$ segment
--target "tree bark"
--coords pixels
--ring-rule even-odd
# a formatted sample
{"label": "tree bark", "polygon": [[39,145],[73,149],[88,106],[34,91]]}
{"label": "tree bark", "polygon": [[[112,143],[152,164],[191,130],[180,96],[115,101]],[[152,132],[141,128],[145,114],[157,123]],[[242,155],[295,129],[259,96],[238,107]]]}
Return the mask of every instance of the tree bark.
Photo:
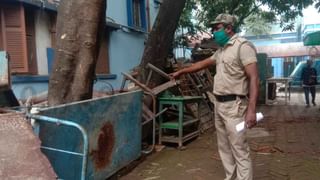
{"label": "tree bark", "polygon": [[[147,75],[146,68],[146,64],[150,63],[159,68],[163,70],[166,64],[166,59],[171,48],[174,39],[175,31],[177,28],[179,20],[187,0],[164,0],[160,7],[160,9],[153,26],[152,30],[149,35],[144,51],[140,65],[140,79],[143,83],[145,80]],[[154,73],[151,80],[153,83],[157,84],[161,83],[161,78]]]}
{"label": "tree bark", "polygon": [[49,106],[87,99],[92,98],[93,82],[95,75],[95,67],[97,59],[99,47],[99,33],[103,33],[105,31],[100,28],[105,26],[106,0],[62,0],[59,6],[57,21],[57,39],[55,51],[55,58],[52,73],[49,80],[48,101]]}

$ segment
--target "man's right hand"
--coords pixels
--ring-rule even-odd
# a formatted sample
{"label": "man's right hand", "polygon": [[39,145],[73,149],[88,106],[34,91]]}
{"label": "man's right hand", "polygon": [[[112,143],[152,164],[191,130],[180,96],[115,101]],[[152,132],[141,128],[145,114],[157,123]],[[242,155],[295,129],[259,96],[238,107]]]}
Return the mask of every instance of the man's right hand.
{"label": "man's right hand", "polygon": [[210,57],[206,59],[198,62],[188,67],[183,68],[176,72],[169,74],[171,78],[177,78],[181,75],[186,73],[195,72],[208,67],[211,65],[215,64],[215,61],[210,59]]}
{"label": "man's right hand", "polygon": [[169,74],[170,78],[174,79],[178,78],[181,74],[180,71],[176,71],[176,72]]}

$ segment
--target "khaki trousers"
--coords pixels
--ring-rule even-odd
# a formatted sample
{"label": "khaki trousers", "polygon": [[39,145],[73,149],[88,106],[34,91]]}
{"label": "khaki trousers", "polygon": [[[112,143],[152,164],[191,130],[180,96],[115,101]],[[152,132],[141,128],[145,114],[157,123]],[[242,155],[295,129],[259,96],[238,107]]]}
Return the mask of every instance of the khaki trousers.
{"label": "khaki trousers", "polygon": [[248,100],[244,98],[244,99],[237,98],[235,101],[221,102],[215,101],[215,125],[217,134],[218,146],[219,153],[225,170],[226,176],[225,180],[252,180],[253,175],[252,168],[252,162],[250,156],[250,151],[248,143],[245,136],[246,130],[239,132],[236,131],[236,125],[244,120],[245,113],[247,109],[248,104]]}

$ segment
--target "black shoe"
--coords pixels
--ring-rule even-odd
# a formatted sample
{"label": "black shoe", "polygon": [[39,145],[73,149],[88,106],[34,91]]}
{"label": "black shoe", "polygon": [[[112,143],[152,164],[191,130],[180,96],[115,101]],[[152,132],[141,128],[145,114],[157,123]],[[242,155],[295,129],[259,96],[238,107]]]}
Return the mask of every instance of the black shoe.
{"label": "black shoe", "polygon": [[308,104],[307,103],[306,108],[309,108],[311,106]]}
{"label": "black shoe", "polygon": [[314,102],[312,102],[313,106],[316,106],[316,103]]}

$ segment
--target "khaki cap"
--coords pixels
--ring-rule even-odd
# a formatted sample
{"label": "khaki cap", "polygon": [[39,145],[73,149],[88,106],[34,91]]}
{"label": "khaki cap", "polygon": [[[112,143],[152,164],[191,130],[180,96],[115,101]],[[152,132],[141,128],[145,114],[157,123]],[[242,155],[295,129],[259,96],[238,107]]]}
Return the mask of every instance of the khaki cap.
{"label": "khaki cap", "polygon": [[228,14],[219,14],[215,19],[215,20],[210,22],[210,25],[213,25],[221,23],[228,24],[233,25],[231,26],[235,26],[235,25],[237,21],[237,18],[235,16]]}

